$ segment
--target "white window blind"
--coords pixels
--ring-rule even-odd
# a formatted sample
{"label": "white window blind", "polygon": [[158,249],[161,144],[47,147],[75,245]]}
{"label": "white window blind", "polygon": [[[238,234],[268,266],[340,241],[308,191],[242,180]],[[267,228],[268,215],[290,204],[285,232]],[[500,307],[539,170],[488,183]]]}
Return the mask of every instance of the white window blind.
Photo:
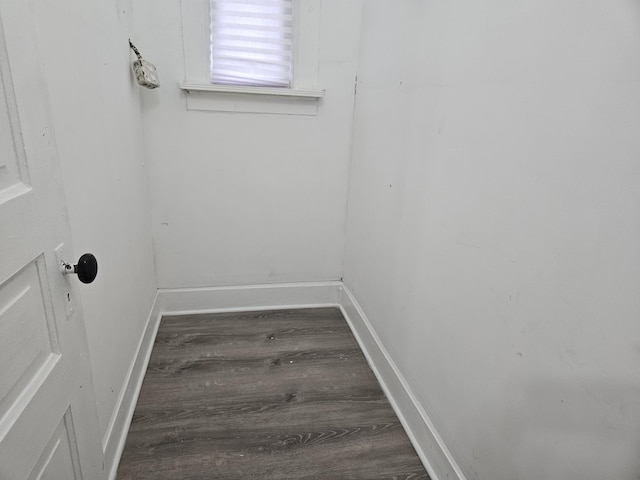
{"label": "white window blind", "polygon": [[292,57],[292,0],[211,0],[211,82],[215,84],[277,87],[289,87],[291,83]]}

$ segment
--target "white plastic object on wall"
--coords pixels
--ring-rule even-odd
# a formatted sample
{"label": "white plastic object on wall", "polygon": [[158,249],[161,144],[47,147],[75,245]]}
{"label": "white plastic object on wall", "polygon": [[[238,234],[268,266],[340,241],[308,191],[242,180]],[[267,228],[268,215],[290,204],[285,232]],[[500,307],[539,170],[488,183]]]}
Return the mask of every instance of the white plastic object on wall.
{"label": "white plastic object on wall", "polygon": [[156,67],[152,64],[143,59],[140,53],[133,43],[129,40],[130,47],[136,55],[138,59],[133,62],[132,67],[136,77],[138,84],[147,88],[152,89],[158,88],[160,85]]}

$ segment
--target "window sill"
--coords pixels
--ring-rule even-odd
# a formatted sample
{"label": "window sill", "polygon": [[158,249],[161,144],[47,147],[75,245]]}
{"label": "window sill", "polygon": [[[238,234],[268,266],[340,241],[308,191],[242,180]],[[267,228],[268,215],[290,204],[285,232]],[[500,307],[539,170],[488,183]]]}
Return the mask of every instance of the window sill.
{"label": "window sill", "polygon": [[180,88],[191,92],[208,92],[231,93],[275,96],[294,97],[313,98],[318,99],[324,97],[326,91],[322,90],[306,90],[282,88],[261,87],[241,86],[224,85],[202,84],[182,82],[178,84]]}
{"label": "window sill", "polygon": [[187,110],[194,110],[270,114],[303,115],[317,116],[318,102],[325,94],[324,90],[308,90],[262,87],[231,86],[180,82],[179,87],[187,92]]}

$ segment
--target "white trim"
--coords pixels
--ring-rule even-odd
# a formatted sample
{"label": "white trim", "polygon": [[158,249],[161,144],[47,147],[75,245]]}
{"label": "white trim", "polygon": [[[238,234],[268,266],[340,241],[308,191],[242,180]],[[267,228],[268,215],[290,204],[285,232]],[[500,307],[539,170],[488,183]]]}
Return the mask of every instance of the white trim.
{"label": "white trim", "polygon": [[381,341],[356,299],[344,284],[340,289],[342,294],[340,301],[341,305],[341,310],[373,371],[382,387],[416,451],[426,468],[432,480],[448,479],[453,480],[466,480],[465,476],[441,437],[438,433],[431,419],[413,393],[407,382]]}
{"label": "white trim", "polygon": [[259,309],[300,308],[323,306],[338,306],[340,282],[319,282],[311,283],[269,284],[204,288],[180,289],[161,289],[158,293],[159,309],[165,314],[175,314],[236,311]]}
{"label": "white trim", "polygon": [[158,308],[158,294],[157,292],[135,355],[132,361],[118,399],[103,440],[105,470],[109,480],[115,480],[118,466],[125,444],[129,428],[142,385],[162,315]]}
{"label": "white trim", "polygon": [[235,87],[186,83],[180,83],[179,87],[186,92],[186,102],[187,110],[223,112],[240,113],[294,115],[317,116],[318,108],[321,98],[325,94],[321,91],[280,89],[265,87]]}
{"label": "white trim", "polygon": [[234,93],[241,94],[276,96],[310,98],[315,99],[322,98],[325,94],[325,90],[307,90],[286,88],[264,87],[239,86],[225,85],[205,84],[184,82],[177,83],[181,89],[189,91],[202,92]]}
{"label": "white trim", "polygon": [[108,432],[105,454],[109,480],[114,480],[130,423],[162,315],[301,308],[334,306],[340,308],[373,371],[382,387],[416,451],[433,480],[466,480],[465,476],[439,434],[429,416],[416,398],[404,377],[389,354],[355,298],[342,282],[271,284],[181,289],[159,289],[135,359],[128,375],[127,385],[119,401],[118,408]]}

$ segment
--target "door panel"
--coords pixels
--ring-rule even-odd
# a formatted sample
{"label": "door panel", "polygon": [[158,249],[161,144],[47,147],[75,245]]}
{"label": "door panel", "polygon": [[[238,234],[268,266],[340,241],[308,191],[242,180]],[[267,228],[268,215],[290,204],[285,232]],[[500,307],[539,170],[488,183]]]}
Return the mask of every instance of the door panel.
{"label": "door panel", "polygon": [[3,367],[0,372],[0,417],[6,412],[7,406],[14,402],[29,381],[48,361],[52,361],[58,352],[52,345],[57,345],[57,336],[50,308],[48,315],[45,308],[47,301],[44,293],[46,287],[41,284],[39,270],[43,270],[44,260],[41,256],[35,261],[30,263],[0,286],[0,363]]}
{"label": "door panel", "polygon": [[70,411],[67,411],[63,419],[58,425],[52,437],[42,453],[41,457],[31,473],[28,480],[59,480],[63,479],[74,480],[80,480],[79,456]]}
{"label": "door panel", "polygon": [[5,73],[0,82],[0,135],[0,204],[15,195],[27,191],[28,181],[28,173],[25,156],[23,140],[20,134],[17,115],[17,108],[13,91],[12,79],[6,73],[9,69],[6,45],[3,41],[0,47],[0,70]]}
{"label": "door panel", "polygon": [[41,70],[34,11],[31,0],[0,0],[0,480],[51,479],[104,479],[103,457],[82,312],[77,303],[73,314],[66,316],[65,303],[77,296],[77,279],[62,276],[54,250],[63,243],[67,252],[72,252],[60,171],[45,84]]}

